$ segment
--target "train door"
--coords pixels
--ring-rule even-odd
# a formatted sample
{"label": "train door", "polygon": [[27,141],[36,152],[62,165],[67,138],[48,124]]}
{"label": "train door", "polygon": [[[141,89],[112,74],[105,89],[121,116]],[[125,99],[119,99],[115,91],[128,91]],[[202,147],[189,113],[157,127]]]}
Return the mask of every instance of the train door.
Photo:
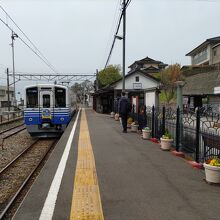
{"label": "train door", "polygon": [[42,124],[45,122],[46,123],[47,123],[51,122],[52,118],[52,113],[54,104],[53,101],[53,94],[52,90],[41,90],[40,93],[40,108]]}

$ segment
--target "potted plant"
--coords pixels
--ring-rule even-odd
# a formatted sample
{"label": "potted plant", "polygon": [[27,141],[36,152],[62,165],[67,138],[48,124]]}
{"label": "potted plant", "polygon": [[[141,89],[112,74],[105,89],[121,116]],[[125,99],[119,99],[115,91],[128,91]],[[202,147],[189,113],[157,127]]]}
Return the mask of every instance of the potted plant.
{"label": "potted plant", "polygon": [[166,130],[164,135],[160,138],[161,144],[161,149],[164,150],[170,150],[173,140],[171,135],[169,131],[167,130]]}
{"label": "potted plant", "polygon": [[127,128],[131,128],[131,123],[132,125],[133,120],[130,116],[127,121]]}
{"label": "potted plant", "polygon": [[110,115],[111,118],[114,118],[115,117],[115,113],[113,112],[111,112]]}
{"label": "potted plant", "polygon": [[203,165],[205,169],[205,173],[206,181],[209,183],[220,183],[220,158],[215,158],[213,159],[212,159],[208,161],[206,161]]}
{"label": "potted plant", "polygon": [[138,131],[138,128],[139,126],[137,121],[135,121],[131,123],[131,131],[136,132]]}
{"label": "potted plant", "polygon": [[116,112],[115,116],[114,116],[116,121],[119,121],[119,114],[117,113]]}
{"label": "potted plant", "polygon": [[149,127],[145,127],[142,129],[143,139],[150,139],[151,133],[151,131]]}

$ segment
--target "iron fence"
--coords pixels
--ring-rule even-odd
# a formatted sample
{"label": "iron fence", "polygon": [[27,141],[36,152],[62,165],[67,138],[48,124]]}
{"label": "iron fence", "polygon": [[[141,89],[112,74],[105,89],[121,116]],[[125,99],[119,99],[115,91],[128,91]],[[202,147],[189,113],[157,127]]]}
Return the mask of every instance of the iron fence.
{"label": "iron fence", "polygon": [[12,120],[22,117],[23,117],[23,112],[22,110],[20,111],[6,112],[2,112],[0,115],[0,123],[2,123]]}
{"label": "iron fence", "polygon": [[130,116],[135,120],[138,121],[140,131],[145,126],[149,127],[152,131],[152,138],[156,138],[158,139],[168,130],[174,140],[173,144],[177,151],[183,152],[191,157],[195,159],[196,162],[203,162],[211,158],[216,157],[220,157],[220,114],[213,112],[207,111],[203,111],[203,109],[199,109],[195,112],[187,111],[189,112],[181,111],[178,107],[177,109],[169,108],[161,107],[163,108],[148,107],[144,106],[144,112],[140,112],[136,113],[133,110]]}

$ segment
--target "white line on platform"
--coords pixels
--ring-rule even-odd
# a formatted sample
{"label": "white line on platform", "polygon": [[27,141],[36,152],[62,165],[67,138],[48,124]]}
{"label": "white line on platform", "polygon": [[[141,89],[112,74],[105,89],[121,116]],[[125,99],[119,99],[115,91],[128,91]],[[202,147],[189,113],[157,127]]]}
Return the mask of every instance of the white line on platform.
{"label": "white line on platform", "polygon": [[41,214],[39,220],[51,220],[53,216],[55,206],[57,198],[57,197],[60,187],[61,182],[66,165],[70,150],[72,141],[75,133],[76,127],[78,120],[79,114],[81,109],[80,109],[77,115],[76,120],[74,124],[69,137],[64,151],[58,167],[55,175],[49,190],[44,206],[41,212]]}

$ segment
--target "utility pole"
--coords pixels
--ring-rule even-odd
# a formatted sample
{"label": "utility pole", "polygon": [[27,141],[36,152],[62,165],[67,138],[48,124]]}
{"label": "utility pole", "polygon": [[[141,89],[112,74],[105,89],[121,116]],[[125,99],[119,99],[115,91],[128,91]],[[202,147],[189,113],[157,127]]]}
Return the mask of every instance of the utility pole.
{"label": "utility pole", "polygon": [[18,35],[12,31],[11,40],[12,38],[12,44],[11,42],[12,50],[12,55],[13,69],[13,80],[14,94],[13,103],[15,106],[16,102],[16,98],[15,83],[15,69],[14,54],[14,42],[15,38],[18,38]]}
{"label": "utility pole", "polygon": [[122,91],[125,92],[125,44],[126,40],[125,42],[126,38],[126,0],[123,0],[123,72],[122,83],[123,83],[122,87]]}
{"label": "utility pole", "polygon": [[8,101],[7,99],[8,105],[8,112],[10,112],[10,101],[9,88],[9,71],[8,67],[6,71],[7,73],[7,91],[8,95],[7,93]]}

